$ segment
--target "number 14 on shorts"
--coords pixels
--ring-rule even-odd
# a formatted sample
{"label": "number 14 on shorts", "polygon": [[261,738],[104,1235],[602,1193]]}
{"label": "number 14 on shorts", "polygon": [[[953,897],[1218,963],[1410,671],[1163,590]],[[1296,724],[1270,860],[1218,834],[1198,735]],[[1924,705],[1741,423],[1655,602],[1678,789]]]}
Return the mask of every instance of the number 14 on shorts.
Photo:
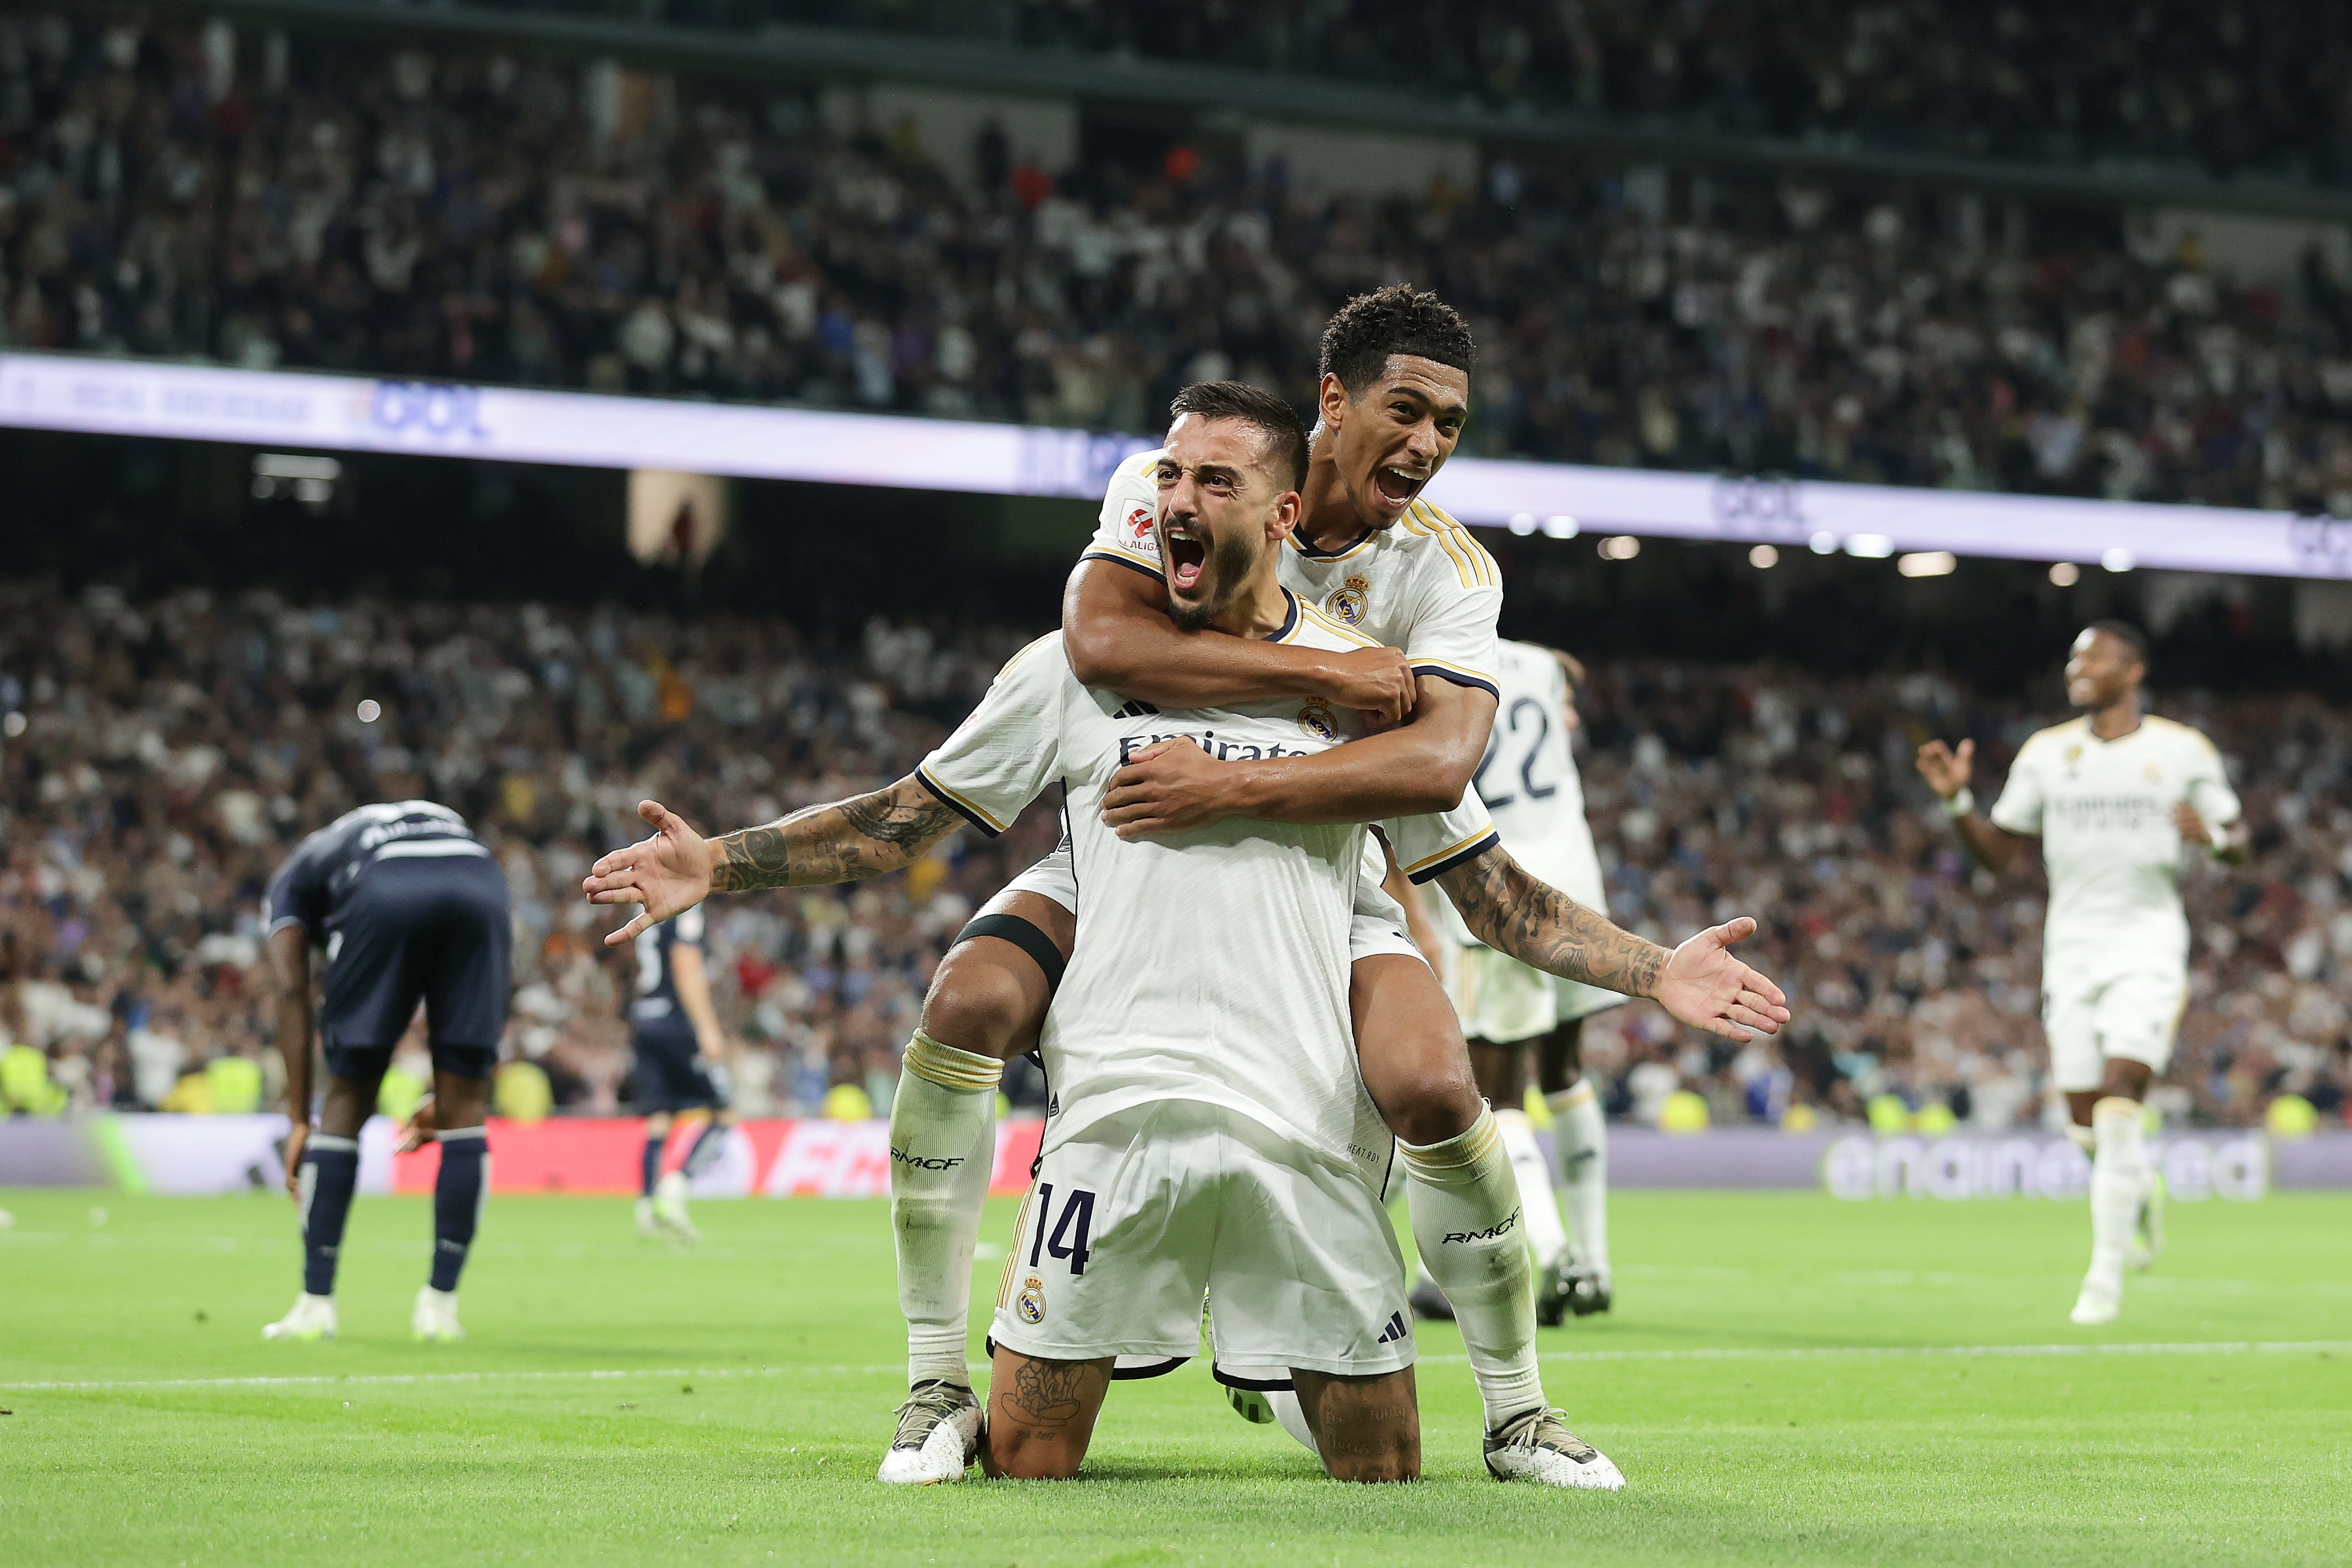
{"label": "number 14 on shorts", "polygon": [[1054,1218],[1055,1185],[1044,1182],[1038,1187],[1037,1221],[1033,1232],[1027,1263],[1029,1270],[1038,1269],[1043,1256],[1067,1261],[1072,1277],[1083,1276],[1088,1255],[1088,1240],[1095,1206],[1095,1193],[1076,1187],[1066,1192],[1057,1220]]}

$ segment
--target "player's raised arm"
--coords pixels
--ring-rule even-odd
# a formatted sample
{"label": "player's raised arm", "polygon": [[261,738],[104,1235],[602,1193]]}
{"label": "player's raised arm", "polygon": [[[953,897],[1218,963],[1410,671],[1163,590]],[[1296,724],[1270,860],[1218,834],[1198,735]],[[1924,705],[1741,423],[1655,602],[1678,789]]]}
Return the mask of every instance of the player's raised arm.
{"label": "player's raised arm", "polygon": [[1082,684],[1174,708],[1226,707],[1282,698],[1320,696],[1393,724],[1413,710],[1417,688],[1402,652],[1387,646],[1336,651],[1180,629],[1168,615],[1166,588],[1148,567],[1095,554],[1079,561],[1066,588],[1063,613],[1065,644],[1072,671]]}
{"label": "player's raised arm", "polygon": [[1746,916],[1701,932],[1672,950],[1634,936],[1528,873],[1498,843],[1440,873],[1435,880],[1453,901],[1471,932],[1487,946],[1553,975],[1659,1002],[1678,1020],[1735,1040],[1748,1041],[1751,1030],[1775,1035],[1790,1016],[1780,988],[1729,953],[1729,946],[1754,934],[1757,923]]}
{"label": "player's raised arm", "polygon": [[620,946],[643,930],[698,904],[709,894],[856,881],[902,869],[967,821],[911,774],[886,789],[846,800],[811,807],[770,823],[707,839],[656,801],[641,801],[638,815],[656,830],[653,836],[600,858],[583,884],[590,903],[642,904],[641,913],[604,939],[607,946]]}
{"label": "player's raised arm", "polygon": [[1998,874],[2007,872],[2028,842],[2030,837],[2003,829],[1976,809],[1970,780],[1974,750],[1973,740],[1962,739],[1956,749],[1938,738],[1920,746],[1915,761],[1919,773],[1942,803],[1966,849],[1979,864]]}

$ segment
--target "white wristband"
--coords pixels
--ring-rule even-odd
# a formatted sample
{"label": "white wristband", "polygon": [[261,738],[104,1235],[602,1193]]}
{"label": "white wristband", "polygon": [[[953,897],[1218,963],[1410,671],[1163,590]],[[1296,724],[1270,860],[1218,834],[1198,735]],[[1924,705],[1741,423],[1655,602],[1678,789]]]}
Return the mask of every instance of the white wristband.
{"label": "white wristband", "polygon": [[1972,789],[1964,785],[1961,789],[1941,802],[1942,809],[1947,815],[1956,821],[1969,816],[1976,808]]}
{"label": "white wristband", "polygon": [[2230,848],[2230,824],[2224,823],[2214,826],[2209,830],[2210,849],[2218,855]]}

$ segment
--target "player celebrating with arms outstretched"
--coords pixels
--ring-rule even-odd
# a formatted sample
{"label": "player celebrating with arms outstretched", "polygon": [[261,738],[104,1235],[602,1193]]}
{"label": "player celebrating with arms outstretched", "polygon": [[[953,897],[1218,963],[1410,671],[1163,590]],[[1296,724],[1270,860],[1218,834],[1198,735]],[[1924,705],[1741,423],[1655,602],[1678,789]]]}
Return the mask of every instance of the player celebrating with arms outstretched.
{"label": "player celebrating with arms outstretched", "polygon": [[2177,884],[2184,843],[2206,849],[2228,862],[2244,859],[2246,836],[2238,802],[2213,745],[2198,730],[2141,711],[2147,648],[2135,628],[2103,620],[2076,637],[2064,671],[2068,699],[2084,716],[2032,735],[2018,751],[2006,788],[1988,816],[1976,812],[1969,779],[1974,743],[1932,740],[1919,748],[1916,767],[1952,819],[1969,854],[1995,873],[2008,870],[2031,838],[2040,837],[2051,890],[2044,933],[2043,1014],[2054,1082],[2069,1102],[2072,1135],[2092,1154],[2093,1260],[2071,1317],[2078,1325],[2109,1322],[2118,1315],[2126,1251],[2156,1184],[2146,1149],[2141,1105],[2152,1079],[2168,1066],[2186,995],[2189,928]]}

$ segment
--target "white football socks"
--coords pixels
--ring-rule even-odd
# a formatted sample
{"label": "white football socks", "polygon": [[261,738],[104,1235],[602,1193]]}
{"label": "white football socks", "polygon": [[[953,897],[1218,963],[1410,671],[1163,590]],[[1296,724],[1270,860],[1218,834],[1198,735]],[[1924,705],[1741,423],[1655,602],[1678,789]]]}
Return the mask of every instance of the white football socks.
{"label": "white football socks", "polygon": [[2090,1187],[2094,1253],[2086,1283],[2117,1294],[2121,1293],[2126,1257],[2147,1187],[2149,1169],[2141,1105],[2136,1101],[2112,1095],[2099,1100],[2093,1109],[2093,1132],[2095,1147]]}
{"label": "white football socks", "polygon": [[1487,1429],[1545,1402],[1536,1356],[1534,1304],[1517,1185],[1491,1110],[1485,1109],[1464,1134],[1429,1145],[1400,1145],[1409,1175],[1408,1197],[1415,1241],[1422,1261],[1452,1306],[1483,1401]]}
{"label": "white football socks", "polygon": [[908,1322],[909,1385],[936,1378],[970,1386],[966,1351],[974,1250],[993,1162],[995,1100],[1003,1065],[994,1059],[940,1044],[918,1029],[908,1043],[890,1116],[892,1215],[902,1312]]}
{"label": "white football socks", "polygon": [[1568,1249],[1569,1238],[1553,1189],[1551,1170],[1543,1155],[1531,1121],[1523,1110],[1507,1109],[1493,1113],[1497,1130],[1514,1173],[1526,1225],[1526,1239],[1538,1269],[1550,1267]]}
{"label": "white football socks", "polygon": [[1545,1103],[1555,1117],[1553,1138],[1560,1169],[1560,1189],[1565,1197],[1572,1252],[1577,1261],[1606,1277],[1611,1270],[1607,1224],[1607,1141],[1605,1117],[1589,1079],[1580,1078],[1568,1089],[1547,1096]]}

